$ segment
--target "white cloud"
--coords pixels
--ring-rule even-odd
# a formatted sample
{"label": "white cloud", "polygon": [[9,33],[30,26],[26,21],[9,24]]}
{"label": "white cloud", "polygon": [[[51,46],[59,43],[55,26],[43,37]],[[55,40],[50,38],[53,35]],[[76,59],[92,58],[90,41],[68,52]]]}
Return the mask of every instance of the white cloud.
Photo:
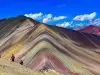
{"label": "white cloud", "polygon": [[82,23],[78,23],[80,24],[74,24],[76,25],[76,29],[74,26],[74,30],[79,30],[83,28],[84,28],[84,24]]}
{"label": "white cloud", "polygon": [[42,21],[44,23],[53,22],[65,19],[66,18],[68,17],[64,16],[58,16],[56,17],[51,14],[44,14],[40,12],[41,13],[35,13],[31,14],[33,13],[29,14],[25,14],[24,16],[29,17],[36,20]]}
{"label": "white cloud", "polygon": [[24,16],[29,17],[33,19],[39,19],[37,18],[42,17],[43,13],[39,12],[41,13],[37,13],[31,14],[33,13],[29,14],[25,14]]}
{"label": "white cloud", "polygon": [[46,14],[48,15],[45,15],[42,22],[44,23],[53,22],[65,19],[67,17],[65,16],[61,16],[55,17],[51,14]]}
{"label": "white cloud", "polygon": [[96,12],[92,12],[94,13],[88,14],[80,15],[76,16],[73,20],[80,21],[89,20],[90,21],[96,17]]}
{"label": "white cloud", "polygon": [[62,20],[68,17],[64,16],[57,16],[59,17],[54,17],[53,20],[55,21]]}
{"label": "white cloud", "polygon": [[93,25],[100,26],[100,18],[98,18],[96,19],[89,24]]}
{"label": "white cloud", "polygon": [[45,23],[47,23],[51,21],[53,16],[51,15],[53,14],[48,14],[46,15],[45,15],[42,22]]}
{"label": "white cloud", "polygon": [[71,25],[73,22],[65,22],[63,23],[55,25],[59,27],[64,27],[65,28]]}

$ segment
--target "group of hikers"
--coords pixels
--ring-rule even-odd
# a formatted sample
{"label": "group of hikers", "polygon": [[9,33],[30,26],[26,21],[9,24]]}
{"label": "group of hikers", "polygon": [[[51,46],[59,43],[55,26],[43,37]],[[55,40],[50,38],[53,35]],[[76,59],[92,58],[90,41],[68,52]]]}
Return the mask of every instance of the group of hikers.
{"label": "group of hikers", "polygon": [[[12,62],[15,62],[15,55],[13,53],[10,59]],[[23,65],[23,61],[22,59],[19,63],[22,65]],[[1,54],[0,57],[1,59]]]}
{"label": "group of hikers", "polygon": [[[15,62],[15,55],[13,53],[10,60],[13,62]],[[20,64],[23,65],[23,61],[21,59]]]}
{"label": "group of hikers", "polygon": [[[38,71],[43,72],[44,72],[44,70],[48,72],[48,68],[49,70],[48,66],[50,65],[46,65],[41,69]],[[13,53],[10,59],[12,62],[15,62],[15,55]],[[73,75],[79,75],[77,73],[69,72],[70,73]],[[22,65],[23,65],[23,61],[22,59],[19,63]],[[1,54],[0,57],[1,59]]]}

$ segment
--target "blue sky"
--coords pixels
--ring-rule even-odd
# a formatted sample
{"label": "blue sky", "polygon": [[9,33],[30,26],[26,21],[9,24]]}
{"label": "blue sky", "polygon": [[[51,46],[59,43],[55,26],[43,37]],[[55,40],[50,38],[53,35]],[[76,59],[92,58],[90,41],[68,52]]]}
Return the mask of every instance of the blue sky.
{"label": "blue sky", "polygon": [[[0,16],[1,20],[3,18],[16,16],[20,15],[31,14],[38,14],[42,13],[42,16],[41,16],[37,18],[34,19],[41,21],[42,23],[43,21],[43,19],[48,17],[47,16],[49,13],[49,17],[51,13],[51,17],[49,19],[50,21],[45,23],[49,24],[58,25],[60,26],[62,23],[62,26],[72,28],[84,27],[86,24],[90,23],[90,18],[88,19],[86,19],[86,18],[91,16],[92,13],[94,17],[91,18],[91,20],[98,19],[99,19],[100,15],[99,12],[100,14],[100,0],[4,0],[0,1]],[[73,20],[76,16],[80,16],[81,15],[81,17],[78,17],[80,18],[82,17],[83,18],[85,17],[85,19],[80,21],[79,19],[75,20]],[[58,18],[60,17],[63,16],[63,18],[56,21],[53,21],[55,17]],[[63,25],[66,24],[65,26]],[[52,17],[52,21],[51,19]],[[83,24],[85,25],[82,25]]]}

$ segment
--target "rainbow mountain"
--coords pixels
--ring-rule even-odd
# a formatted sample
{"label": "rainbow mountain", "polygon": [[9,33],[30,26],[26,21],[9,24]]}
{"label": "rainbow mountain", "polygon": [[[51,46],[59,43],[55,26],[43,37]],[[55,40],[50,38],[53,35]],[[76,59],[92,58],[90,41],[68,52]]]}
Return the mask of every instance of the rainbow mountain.
{"label": "rainbow mountain", "polygon": [[86,33],[93,34],[100,36],[100,27],[98,26],[92,25],[90,25],[86,27],[79,30],[78,31]]}
{"label": "rainbow mountain", "polygon": [[18,16],[20,17],[6,19],[0,20],[0,53],[2,58],[8,60],[10,59],[12,54],[14,54],[16,58],[15,62],[18,63],[22,60],[23,60],[24,64],[24,66],[33,70],[34,71],[43,69],[45,66],[47,69],[51,69],[54,70],[59,73],[65,75],[100,75],[100,52],[100,37],[95,35],[72,30],[54,26],[50,26],[36,21],[32,19],[28,18],[24,16]]}

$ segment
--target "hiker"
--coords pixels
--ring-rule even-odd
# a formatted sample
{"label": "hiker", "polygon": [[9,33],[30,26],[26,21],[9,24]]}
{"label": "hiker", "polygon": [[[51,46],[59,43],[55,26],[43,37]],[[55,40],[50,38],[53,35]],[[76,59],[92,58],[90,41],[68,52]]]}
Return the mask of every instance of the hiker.
{"label": "hiker", "polygon": [[0,53],[0,57],[1,59],[1,55]]}
{"label": "hiker", "polygon": [[12,63],[13,62],[15,61],[15,57],[14,54],[12,54],[11,59]]}
{"label": "hiker", "polygon": [[20,64],[23,65],[23,61],[21,59]]}

